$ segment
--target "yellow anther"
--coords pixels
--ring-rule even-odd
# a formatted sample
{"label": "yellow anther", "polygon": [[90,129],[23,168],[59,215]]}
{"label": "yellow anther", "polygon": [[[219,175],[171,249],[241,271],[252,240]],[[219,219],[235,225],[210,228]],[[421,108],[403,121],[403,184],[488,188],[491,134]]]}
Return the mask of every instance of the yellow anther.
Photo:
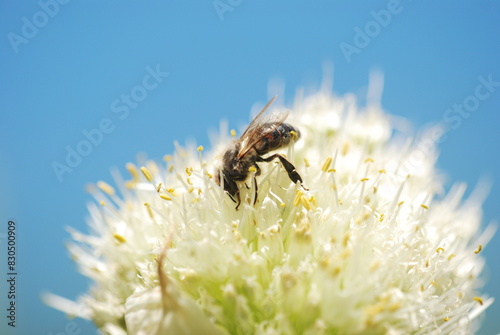
{"label": "yellow anther", "polygon": [[375,186],[373,186],[373,193],[377,193],[378,188]]}
{"label": "yellow anther", "polygon": [[100,201],[100,205],[104,207],[106,205],[105,201]]}
{"label": "yellow anther", "polygon": [[132,163],[127,163],[126,166],[126,168],[131,175],[134,181],[137,181],[141,178],[139,178],[139,174],[136,166]]}
{"label": "yellow anther", "polygon": [[450,260],[455,257],[456,257],[456,254],[453,253],[448,256],[448,260]]}
{"label": "yellow anther", "polygon": [[367,181],[370,179],[368,178],[362,178],[360,181],[362,182]]}
{"label": "yellow anther", "polygon": [[298,132],[296,132],[292,130],[291,132],[290,130],[290,134],[293,136],[294,141],[297,141],[299,137],[297,133]]}
{"label": "yellow anther", "polygon": [[190,178],[187,178],[187,182],[189,185],[193,185],[193,184]]}
{"label": "yellow anther", "polygon": [[200,152],[204,150],[204,147],[200,145],[197,149],[198,152]]}
{"label": "yellow anther", "polygon": [[213,175],[207,171],[205,172],[208,178],[212,179],[213,177]]}
{"label": "yellow anther", "polygon": [[344,247],[347,247],[348,243],[350,239],[350,233],[348,232],[344,235],[343,239],[342,244]]}
{"label": "yellow anther", "polygon": [[153,177],[151,173],[147,168],[143,166],[142,168],[141,166],[141,171],[146,179],[147,179],[147,181],[151,182],[153,179]]}
{"label": "yellow anther", "polygon": [[188,190],[188,193],[192,193],[194,191],[194,187],[190,187]]}
{"label": "yellow anther", "polygon": [[431,265],[430,264],[429,260],[426,260],[425,265],[426,269],[427,268]]}
{"label": "yellow anther", "polygon": [[113,235],[114,239],[118,242],[121,243],[125,243],[127,240],[123,236],[116,233],[114,234]]}
{"label": "yellow anther", "polygon": [[170,155],[164,155],[163,158],[163,160],[167,162],[172,160],[174,158]]}
{"label": "yellow anther", "polygon": [[344,157],[348,152],[349,148],[349,146],[348,142],[345,142],[342,148],[342,151],[341,152]]}
{"label": "yellow anther", "polygon": [[373,272],[378,269],[381,263],[379,262],[381,261],[377,261],[375,262],[371,265],[369,270],[372,272]]}
{"label": "yellow anther", "polygon": [[396,205],[400,206],[404,204],[404,201],[401,201]]}
{"label": "yellow anther", "polygon": [[293,204],[295,205],[293,206],[298,206],[301,201],[301,197],[302,197],[304,193],[302,191],[298,190],[297,189],[296,194]]}
{"label": "yellow anther", "polygon": [[330,173],[336,173],[336,169],[329,169],[325,172]]}
{"label": "yellow anther", "polygon": [[136,184],[135,181],[129,180],[130,181],[126,181],[125,184],[126,188],[129,189],[133,189]]}
{"label": "yellow anther", "polygon": [[479,244],[477,248],[477,249],[474,250],[474,253],[477,254],[480,252],[481,252],[482,248],[483,248],[481,244]]}
{"label": "yellow anther", "polygon": [[231,129],[230,132],[231,136],[234,137],[236,136],[236,131],[233,129]]}
{"label": "yellow anther", "polygon": [[439,246],[436,250],[436,253],[439,253],[444,251],[444,248],[440,247]]}
{"label": "yellow anther", "polygon": [[483,305],[483,299],[479,297],[474,297],[473,300],[477,302],[481,305]]}
{"label": "yellow anther", "polygon": [[252,173],[258,172],[257,171],[257,169],[253,166],[252,166],[247,170]]}
{"label": "yellow anther", "polygon": [[286,204],[284,203],[280,203],[281,208],[282,207],[286,207]]}
{"label": "yellow anther", "polygon": [[190,175],[191,177],[193,170],[193,168],[191,167],[186,167],[185,171],[189,177]]}
{"label": "yellow anther", "polygon": [[366,158],[364,162],[366,163],[371,162],[372,163],[375,161],[371,158],[367,158],[367,160]]}
{"label": "yellow anther", "polygon": [[159,195],[163,200],[167,200],[171,201],[173,199],[166,194],[161,194]]}
{"label": "yellow anther", "polygon": [[325,161],[321,168],[323,172],[327,172],[329,168],[332,161],[332,157],[330,155]]}
{"label": "yellow anther", "polygon": [[200,195],[202,194],[202,190],[200,187],[197,192],[199,196]]}
{"label": "yellow anther", "polygon": [[305,167],[310,167],[310,163],[308,159],[306,158],[304,158]]}
{"label": "yellow anther", "polygon": [[159,193],[163,185],[162,183],[159,183],[156,189],[157,192]]}
{"label": "yellow anther", "polygon": [[174,193],[175,189],[174,188],[171,188],[167,189],[167,193],[168,192],[172,194]]}
{"label": "yellow anther", "polygon": [[104,181],[100,181],[97,183],[97,187],[107,194],[111,196],[115,194],[115,192],[114,188],[105,182]]}
{"label": "yellow anther", "polygon": [[379,222],[383,222],[383,221],[385,217],[385,215],[383,214],[381,214],[379,220]]}
{"label": "yellow anther", "polygon": [[150,206],[150,203],[144,203],[145,207],[146,206],[148,213],[148,215],[151,217],[149,218],[153,218],[154,217],[153,212]]}
{"label": "yellow anther", "polygon": [[423,204],[420,205],[420,206],[425,209],[429,209],[429,207],[427,205]]}
{"label": "yellow anther", "polygon": [[386,173],[386,170],[385,169],[381,169],[377,172],[382,173]]}
{"label": "yellow anther", "polygon": [[443,321],[447,322],[451,319],[449,317],[445,317],[444,319],[443,317]]}
{"label": "yellow anther", "polygon": [[308,200],[305,196],[301,196],[300,201],[304,208],[309,211],[310,209],[311,211],[311,207],[310,204]]}

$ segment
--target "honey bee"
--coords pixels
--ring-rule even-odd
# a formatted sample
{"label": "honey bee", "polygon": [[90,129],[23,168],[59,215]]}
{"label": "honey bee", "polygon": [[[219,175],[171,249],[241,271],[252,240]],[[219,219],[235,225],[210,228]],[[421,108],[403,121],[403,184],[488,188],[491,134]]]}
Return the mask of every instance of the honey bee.
{"label": "honey bee", "polygon": [[289,124],[284,122],[288,116],[288,112],[273,113],[269,115],[264,113],[277,97],[273,97],[256,117],[252,121],[239,139],[232,144],[223,155],[221,166],[215,172],[215,180],[218,185],[221,185],[221,177],[223,180],[223,187],[230,197],[236,204],[236,211],[241,203],[240,190],[237,182],[244,182],[248,177],[251,171],[254,170],[253,177],[255,187],[254,204],[256,204],[258,187],[256,177],[260,175],[261,170],[257,162],[269,162],[278,158],[288,174],[291,181],[296,184],[298,181],[304,188],[302,179],[296,170],[293,164],[282,155],[277,153],[264,158],[262,156],[270,152],[286,146],[300,138],[300,132],[296,128]]}

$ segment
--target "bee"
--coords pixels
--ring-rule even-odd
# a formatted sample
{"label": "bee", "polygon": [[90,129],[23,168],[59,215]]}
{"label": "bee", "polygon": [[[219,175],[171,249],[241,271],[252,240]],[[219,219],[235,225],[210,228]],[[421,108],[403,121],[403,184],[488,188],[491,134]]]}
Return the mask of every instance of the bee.
{"label": "bee", "polygon": [[233,201],[237,204],[235,209],[237,210],[241,203],[240,190],[237,182],[244,182],[248,177],[252,169],[255,188],[254,201],[254,206],[257,200],[258,186],[255,178],[260,175],[261,170],[257,162],[270,162],[275,159],[279,159],[287,173],[291,181],[296,184],[298,181],[304,188],[302,179],[296,170],[294,165],[282,155],[277,153],[264,158],[262,156],[272,151],[282,148],[299,139],[300,135],[299,130],[289,124],[284,122],[288,116],[288,112],[265,114],[265,112],[277,97],[273,97],[256,117],[252,121],[239,139],[234,142],[225,152],[222,158],[222,164],[215,172],[215,181],[219,186],[223,181],[223,187]]}

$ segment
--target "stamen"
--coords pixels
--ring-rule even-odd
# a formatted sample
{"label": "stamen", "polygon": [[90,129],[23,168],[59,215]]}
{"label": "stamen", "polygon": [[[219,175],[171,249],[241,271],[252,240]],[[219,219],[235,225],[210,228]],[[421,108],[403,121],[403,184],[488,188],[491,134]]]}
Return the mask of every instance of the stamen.
{"label": "stamen", "polygon": [[327,172],[329,168],[332,161],[332,157],[331,156],[327,157],[327,158],[322,166],[322,168],[321,168],[323,172]]}
{"label": "stamen", "polygon": [[114,188],[105,182],[104,181],[100,181],[97,183],[97,187],[101,189],[102,191],[111,196],[112,196],[116,193],[115,192]]}
{"label": "stamen", "polygon": [[477,254],[480,252],[481,252],[482,248],[483,248],[481,244],[479,244],[477,248],[477,249],[474,250],[474,253]]}
{"label": "stamen", "polygon": [[126,166],[126,168],[132,176],[133,180],[135,181],[139,181],[140,178],[139,175],[137,168],[133,163],[127,163]]}
{"label": "stamen", "polygon": [[120,243],[125,243],[127,240],[123,236],[116,233],[114,234],[113,235],[114,239],[119,243],[122,244]]}
{"label": "stamen", "polygon": [[153,177],[151,173],[147,168],[143,166],[142,168],[141,166],[141,171],[146,179],[147,179],[147,181],[151,182],[153,179]]}
{"label": "stamen", "polygon": [[173,199],[166,194],[159,194],[160,198],[164,199],[162,200],[167,200],[171,201]]}
{"label": "stamen", "polygon": [[236,135],[236,131],[233,129],[230,130],[231,137],[235,137]]}
{"label": "stamen", "polygon": [[483,299],[479,297],[474,297],[473,300],[476,301],[481,305],[483,305]]}

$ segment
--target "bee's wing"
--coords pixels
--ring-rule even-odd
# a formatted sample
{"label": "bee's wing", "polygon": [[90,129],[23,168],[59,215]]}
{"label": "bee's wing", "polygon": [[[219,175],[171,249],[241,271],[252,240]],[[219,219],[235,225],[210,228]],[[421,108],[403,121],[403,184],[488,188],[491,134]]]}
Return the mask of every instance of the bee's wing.
{"label": "bee's wing", "polygon": [[258,142],[265,136],[275,130],[278,126],[282,124],[288,116],[288,111],[284,112],[275,112],[270,114],[266,114],[265,112],[275,99],[276,96],[271,99],[256,117],[252,121],[240,138],[240,149],[238,154],[238,158],[240,158],[244,155]]}

